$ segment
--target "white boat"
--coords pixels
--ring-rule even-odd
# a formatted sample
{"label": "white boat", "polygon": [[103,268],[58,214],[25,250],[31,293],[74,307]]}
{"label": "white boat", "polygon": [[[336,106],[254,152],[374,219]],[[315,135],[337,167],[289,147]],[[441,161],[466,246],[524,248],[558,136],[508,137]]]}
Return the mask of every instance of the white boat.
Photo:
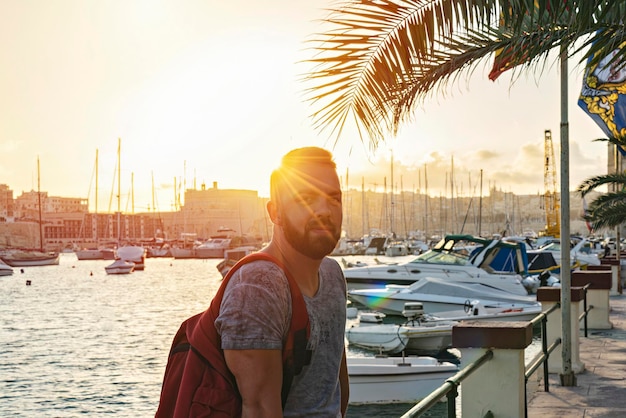
{"label": "white boat", "polygon": [[0,259],[0,276],[8,276],[13,274],[13,270],[10,266],[5,263]]}
{"label": "white boat", "polygon": [[194,248],[174,246],[170,248],[170,252],[172,256],[176,259],[191,259],[195,258],[195,253]]}
{"label": "white boat", "polygon": [[145,266],[145,258],[146,250],[142,246],[132,245],[126,245],[118,248],[116,251],[117,258],[130,262],[134,264],[134,271],[144,270]]}
{"label": "white boat", "polygon": [[416,403],[423,399],[440,386],[449,378],[458,372],[458,367],[450,362],[440,362],[432,357],[348,357],[347,362],[349,378],[351,404],[382,403]]}
{"label": "white boat", "polygon": [[[542,312],[542,307],[540,302],[512,307],[508,306],[485,306],[480,300],[473,300],[468,302],[462,310],[443,311],[436,314],[424,313],[415,316],[415,320],[423,324],[428,323],[434,323],[452,321],[530,321]],[[415,310],[415,303],[406,303],[404,313],[408,310]],[[422,304],[418,302],[419,308],[416,309],[423,311]]]}
{"label": "white boat", "polygon": [[405,256],[409,254],[408,245],[404,242],[401,241],[399,242],[394,241],[387,244],[385,248],[385,256],[393,257],[400,256]]}
{"label": "white boat", "polygon": [[78,260],[99,260],[104,259],[104,255],[100,249],[90,248],[85,248],[83,249],[79,249],[74,251]]}
{"label": "white boat", "polygon": [[20,250],[9,250],[4,252],[0,255],[0,259],[9,266],[14,267],[23,267],[42,266],[59,265],[59,253],[46,253],[42,251]]}
{"label": "white boat", "polygon": [[537,304],[536,297],[529,295],[524,296],[503,291],[483,284],[450,282],[444,279],[431,277],[421,279],[410,286],[389,285],[383,288],[348,290],[349,299],[373,310],[392,315],[401,315],[407,302],[421,302],[425,311],[432,314],[447,311],[459,311],[474,300],[478,300],[487,308],[505,308],[510,309],[524,307]]}
{"label": "white boat", "polygon": [[[597,252],[592,252],[588,240],[582,237],[577,237],[571,236],[571,246],[570,251],[571,265],[573,268],[580,267],[584,267],[588,265],[599,265],[601,264],[599,256]],[[547,267],[550,269],[556,271],[560,271],[561,255],[561,239],[554,239],[537,249],[528,251],[528,255],[531,260],[542,255],[552,255],[552,261],[553,265]]]}
{"label": "white boat", "polygon": [[[448,235],[430,250],[417,256],[411,262],[352,268],[343,268],[349,289],[362,289],[380,287],[387,285],[409,285],[426,277],[437,277],[450,282],[471,283],[479,283],[514,294],[527,295],[528,291],[522,284],[523,276],[527,274],[523,247],[516,243],[509,243],[498,240],[485,239],[468,235]],[[475,248],[469,254],[466,248]]]}
{"label": "white boat", "polygon": [[379,353],[392,354],[404,352],[421,355],[435,355],[451,346],[452,338],[452,327],[459,323],[455,321],[443,321],[428,323],[420,323],[416,321],[404,324],[354,325],[346,330],[345,335],[350,345],[374,351]]}
{"label": "white boat", "polygon": [[134,263],[120,259],[117,259],[111,264],[105,267],[106,274],[128,274],[133,272],[135,267]]}
{"label": "white boat", "polygon": [[424,313],[423,304],[415,302],[405,304],[403,315],[409,320],[403,324],[354,325],[346,330],[346,339],[352,345],[380,353],[393,354],[404,352],[421,355],[435,355],[451,346],[452,328],[462,321],[527,321],[531,320],[542,312],[540,303],[518,308],[486,308],[480,301],[474,300],[461,310],[442,312],[436,315]]}
{"label": "white boat", "polygon": [[225,254],[225,251],[229,249],[231,244],[231,238],[223,237],[211,237],[206,241],[199,245],[194,248],[194,257],[203,259],[214,258],[224,258]]}

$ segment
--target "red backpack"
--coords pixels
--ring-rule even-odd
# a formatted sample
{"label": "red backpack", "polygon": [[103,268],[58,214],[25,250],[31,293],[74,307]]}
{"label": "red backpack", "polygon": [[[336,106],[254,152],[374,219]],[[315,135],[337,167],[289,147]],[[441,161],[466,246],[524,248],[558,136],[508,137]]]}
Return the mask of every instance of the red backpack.
{"label": "red backpack", "polygon": [[280,262],[268,254],[259,252],[246,256],[230,269],[207,310],[191,317],[182,323],[174,338],[166,367],[159,405],[155,418],[170,417],[241,417],[242,401],[233,375],[227,367],[221,347],[221,339],[213,323],[217,318],[225,289],[230,278],[237,269],[247,263],[258,260],[272,261],[284,271],[288,279],[292,302],[292,317],[287,340],[282,350],[283,370],[282,403],[284,407],[293,377],[301,371],[303,366],[309,364],[311,352],[306,348],[310,333],[310,325],[305,303],[297,283]]}

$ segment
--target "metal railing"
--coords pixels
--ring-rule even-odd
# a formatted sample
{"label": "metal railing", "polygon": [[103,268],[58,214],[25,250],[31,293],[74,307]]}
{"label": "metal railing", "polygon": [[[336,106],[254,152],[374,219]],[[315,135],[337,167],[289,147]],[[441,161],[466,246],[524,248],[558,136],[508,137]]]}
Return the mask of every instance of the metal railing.
{"label": "metal railing", "polygon": [[[447,418],[456,418],[456,399],[459,395],[458,388],[461,382],[487,362],[493,358],[493,351],[488,349],[482,356],[462,369],[429,395],[404,414],[401,418],[419,417],[447,396]],[[548,315],[561,308],[561,303],[555,303],[552,307],[538,315],[530,321],[533,327],[541,325],[541,353],[525,368],[525,388],[530,378],[539,367],[543,365],[543,371],[544,391],[549,392],[549,372],[548,363],[550,354],[562,343],[561,337],[556,338],[549,346],[547,340],[547,325]],[[593,305],[587,306],[587,291],[591,284],[587,284],[583,288],[584,293],[583,306],[583,313],[578,317],[579,321],[584,320],[584,337],[588,336],[587,317],[589,312],[593,309]],[[525,417],[527,418],[527,394],[525,389]]]}
{"label": "metal railing", "polygon": [[471,375],[475,371],[485,363],[493,358],[493,350],[487,350],[483,355],[474,362],[469,364],[453,376],[445,381],[443,385],[441,386],[404,414],[401,418],[409,418],[419,416],[427,411],[441,400],[445,396],[447,396],[448,410],[448,417],[456,417],[456,399],[458,396],[458,387],[464,379]]}

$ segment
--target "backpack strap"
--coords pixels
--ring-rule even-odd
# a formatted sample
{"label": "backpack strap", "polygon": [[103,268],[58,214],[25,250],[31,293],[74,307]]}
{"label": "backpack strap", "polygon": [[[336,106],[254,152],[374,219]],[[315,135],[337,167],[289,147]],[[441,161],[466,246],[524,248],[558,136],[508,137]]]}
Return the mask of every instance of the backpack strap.
{"label": "backpack strap", "polygon": [[[294,278],[281,262],[274,257],[264,252],[256,252],[242,258],[228,271],[211,303],[210,307],[203,315],[208,315],[208,320],[212,323],[218,317],[221,304],[226,287],[233,274],[242,266],[254,261],[264,260],[276,264],[284,273],[288,280],[292,303],[292,315],[288,335],[282,351],[283,369],[283,384],[281,392],[282,404],[284,408],[293,378],[302,370],[303,366],[310,363],[311,351],[306,349],[310,335],[310,324],[305,302],[298,285]],[[233,387],[237,387],[234,377],[224,362],[219,364],[212,365],[215,369],[232,383]],[[205,332],[193,334],[202,336],[207,331],[214,334],[212,339],[220,344],[217,348],[221,353],[221,340],[214,327],[207,327],[201,322],[201,328]],[[199,346],[207,346],[200,342]]]}

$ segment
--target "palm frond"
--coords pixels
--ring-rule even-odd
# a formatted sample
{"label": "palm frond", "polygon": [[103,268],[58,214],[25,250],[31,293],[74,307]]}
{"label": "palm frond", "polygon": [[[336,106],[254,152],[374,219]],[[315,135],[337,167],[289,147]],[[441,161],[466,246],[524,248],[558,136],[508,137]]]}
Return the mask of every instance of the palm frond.
{"label": "palm frond", "polygon": [[609,228],[614,228],[626,223],[626,194],[622,193],[620,197],[618,193],[609,200],[598,201],[599,199],[594,200],[589,206],[587,214],[583,218],[592,223],[594,229]]}
{"label": "palm frond", "polygon": [[577,188],[577,190],[581,195],[583,197],[600,186],[612,184],[622,187],[626,186],[626,173],[614,173],[602,175],[595,176],[587,179],[582,182]]}
{"label": "palm frond", "polygon": [[562,0],[513,0],[507,1],[485,0],[352,0],[333,10],[325,23],[331,26],[327,32],[316,35],[312,40],[316,54],[310,61],[315,64],[314,70],[304,78],[314,85],[305,92],[312,105],[314,126],[321,130],[329,129],[338,139],[348,121],[354,119],[360,135],[367,134],[374,149],[389,131],[395,133],[399,124],[409,118],[416,104],[427,94],[445,87],[450,80],[457,81],[461,75],[471,75],[478,65],[496,51],[504,51],[514,64],[521,64],[516,73],[545,65],[549,50],[562,45],[572,45],[581,38],[590,50],[601,51],[624,40],[623,13],[626,1],[620,0],[609,2],[597,0],[572,1]]}

